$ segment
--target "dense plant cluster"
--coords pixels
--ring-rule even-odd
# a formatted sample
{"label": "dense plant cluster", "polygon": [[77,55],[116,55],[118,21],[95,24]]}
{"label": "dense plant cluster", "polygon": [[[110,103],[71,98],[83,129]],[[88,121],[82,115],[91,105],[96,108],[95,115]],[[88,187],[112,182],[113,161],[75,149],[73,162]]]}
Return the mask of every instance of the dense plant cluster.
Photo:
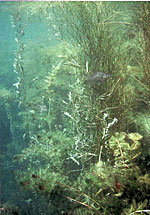
{"label": "dense plant cluster", "polygon": [[[150,129],[149,104],[150,79],[149,66],[149,37],[150,31],[149,27],[150,11],[149,3],[120,3],[116,4],[108,2],[45,2],[36,4],[32,2],[28,4],[21,2],[11,15],[11,21],[16,33],[17,50],[15,51],[14,70],[17,75],[17,81],[14,85],[17,96],[13,94],[15,102],[13,107],[10,92],[4,89],[0,90],[0,104],[10,124],[14,145],[18,153],[13,158],[14,163],[18,161],[18,169],[13,174],[22,197],[26,203],[26,207],[34,209],[31,213],[42,214],[41,210],[46,214],[60,214],[73,214],[77,215],[96,214],[102,214],[107,215],[111,214],[122,215],[149,212],[150,206],[149,186],[150,185],[148,163],[146,159],[149,155],[149,133]],[[54,46],[46,39],[46,45],[30,41],[26,36],[26,26],[30,26],[31,20],[37,19],[38,15],[41,21],[48,26],[53,25],[56,36],[58,40]],[[22,147],[18,146],[21,141],[20,135],[16,135],[18,125],[22,138]],[[35,203],[39,201],[42,209],[35,210]],[[17,107],[18,119],[16,119],[13,111]],[[59,203],[58,210],[54,207]],[[131,59],[128,54],[132,53]],[[126,11],[121,7],[125,6]],[[50,32],[47,37],[51,37]]]}

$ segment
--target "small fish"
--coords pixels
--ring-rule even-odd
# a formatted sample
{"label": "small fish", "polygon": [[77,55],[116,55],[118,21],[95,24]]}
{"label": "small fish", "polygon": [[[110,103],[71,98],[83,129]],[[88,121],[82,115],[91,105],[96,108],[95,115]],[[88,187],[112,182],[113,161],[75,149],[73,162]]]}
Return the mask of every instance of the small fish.
{"label": "small fish", "polygon": [[111,75],[108,73],[99,72],[95,73],[87,78],[87,79],[83,82],[87,85],[93,86],[101,84],[102,82],[108,79]]}
{"label": "small fish", "polygon": [[22,155],[15,155],[13,158],[13,160],[18,160],[23,157],[22,156]]}
{"label": "small fish", "polygon": [[116,191],[119,192],[121,188],[121,184],[119,183],[117,179],[115,179],[115,183],[114,183]]}
{"label": "small fish", "polygon": [[38,179],[37,178],[39,177],[35,174],[32,174],[32,178]]}
{"label": "small fish", "polygon": [[41,136],[39,135],[37,135],[37,139],[41,139]]}
{"label": "small fish", "polygon": [[29,185],[30,184],[26,181],[20,181],[20,185],[25,187]]}
{"label": "small fish", "polygon": [[39,185],[38,187],[40,191],[41,189],[41,191],[45,189],[44,185]]}

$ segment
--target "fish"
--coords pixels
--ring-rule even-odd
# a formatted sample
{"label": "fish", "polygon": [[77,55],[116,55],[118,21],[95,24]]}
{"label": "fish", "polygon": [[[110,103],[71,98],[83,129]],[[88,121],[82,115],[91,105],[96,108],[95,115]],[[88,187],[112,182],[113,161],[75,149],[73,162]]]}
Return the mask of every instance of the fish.
{"label": "fish", "polygon": [[112,76],[108,73],[98,72],[97,72],[87,78],[84,82],[86,85],[95,86],[95,85],[99,85],[104,81],[105,81]]}
{"label": "fish", "polygon": [[32,178],[38,179],[38,176],[36,174],[32,174]]}
{"label": "fish", "polygon": [[20,181],[20,185],[25,187],[29,185],[30,184],[26,181]]}
{"label": "fish", "polygon": [[116,191],[119,192],[121,188],[121,185],[117,179],[118,178],[115,178],[115,182],[114,183]]}
{"label": "fish", "polygon": [[39,185],[38,187],[40,191],[41,189],[41,191],[45,189],[44,185]]}

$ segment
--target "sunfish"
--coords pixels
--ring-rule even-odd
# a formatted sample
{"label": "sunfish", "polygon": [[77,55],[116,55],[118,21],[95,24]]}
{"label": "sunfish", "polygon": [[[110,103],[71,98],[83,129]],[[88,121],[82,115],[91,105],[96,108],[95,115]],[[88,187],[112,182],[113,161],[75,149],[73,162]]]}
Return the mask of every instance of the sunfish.
{"label": "sunfish", "polygon": [[95,73],[87,78],[87,79],[83,82],[87,85],[93,86],[101,84],[102,82],[108,79],[111,75],[108,73],[99,72]]}

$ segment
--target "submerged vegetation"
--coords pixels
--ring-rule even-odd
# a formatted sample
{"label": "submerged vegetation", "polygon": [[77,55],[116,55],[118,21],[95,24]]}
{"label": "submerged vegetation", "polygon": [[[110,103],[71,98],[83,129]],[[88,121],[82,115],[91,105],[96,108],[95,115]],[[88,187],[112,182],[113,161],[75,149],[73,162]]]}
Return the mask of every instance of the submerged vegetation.
{"label": "submerged vegetation", "polygon": [[[10,4],[11,21],[15,34],[16,47],[13,67],[17,77],[17,82],[13,84],[13,89],[8,90],[4,88],[0,89],[0,102],[1,110],[0,114],[1,124],[0,130],[4,129],[11,134],[9,139],[2,138],[2,145],[7,153],[2,153],[1,159],[10,167],[12,159],[14,167],[13,176],[18,192],[22,199],[22,205],[17,209],[15,214],[35,215],[44,214],[48,215],[55,214],[92,215],[96,214],[109,215],[125,215],[150,212],[150,166],[148,160],[150,156],[149,140],[150,128],[150,71],[149,59],[150,55],[149,39],[150,31],[149,25],[150,15],[150,2],[119,2],[115,3],[111,2],[17,2],[15,8]],[[37,20],[46,26],[47,34],[42,37],[43,41],[34,40],[34,34],[31,30]],[[5,204],[0,210],[4,214],[14,214]],[[3,154],[8,158],[7,163]],[[10,155],[12,148],[14,153]],[[50,39],[55,40],[53,44]],[[42,26],[38,28],[42,31]]]}

